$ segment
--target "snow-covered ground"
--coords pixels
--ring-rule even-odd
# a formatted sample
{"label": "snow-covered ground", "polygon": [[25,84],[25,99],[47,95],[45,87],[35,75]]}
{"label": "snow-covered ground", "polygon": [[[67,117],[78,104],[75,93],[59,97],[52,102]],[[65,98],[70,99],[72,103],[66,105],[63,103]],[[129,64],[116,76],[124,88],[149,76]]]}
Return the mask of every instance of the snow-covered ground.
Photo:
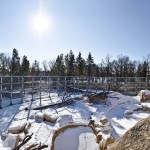
{"label": "snow-covered ground", "polygon": [[[57,93],[52,93],[52,100],[47,98],[43,98],[41,103],[39,99],[32,101],[29,97],[25,99],[23,103],[17,105],[17,103],[22,100],[18,99],[12,101],[16,105],[7,106],[0,110],[0,132],[1,136],[0,143],[0,149],[11,149],[9,146],[10,141],[5,140],[4,135],[8,136],[7,134],[7,130],[21,125],[27,122],[31,123],[28,134],[33,133],[32,139],[25,145],[23,149],[33,144],[38,143],[47,144],[48,146],[47,150],[50,149],[52,142],[52,138],[56,130],[65,125],[70,124],[83,124],[88,125],[89,121],[91,118],[99,122],[104,116],[107,118],[111,126],[110,132],[116,139],[123,135],[126,131],[137,123],[140,119],[145,118],[149,115],[149,111],[133,111],[134,109],[139,108],[143,105],[150,107],[150,103],[141,103],[138,96],[132,97],[134,96],[125,96],[117,92],[113,92],[115,93],[110,94],[112,98],[108,98],[107,105],[101,104],[92,104],[86,103],[84,99],[76,102],[71,105],[67,105],[59,107],[57,106],[50,107],[40,110],[33,110],[33,108],[44,106],[51,104],[57,103],[61,101]],[[67,150],[67,147],[72,146],[71,150],[80,149],[91,150],[95,150],[97,147],[96,140],[94,143],[95,136],[89,127],[79,127],[72,129],[68,129],[57,137],[55,143],[55,150]],[[47,121],[43,121],[42,118],[43,114],[48,114],[52,116],[57,116],[58,120],[54,124]],[[24,133],[20,133],[20,137],[23,139],[26,135]],[[71,98],[77,97],[81,97],[81,95],[76,95]],[[5,101],[5,107],[9,101]],[[70,145],[69,145],[63,143],[69,143],[70,141]],[[114,97],[120,98],[118,99]],[[71,119],[64,119],[69,118]],[[73,141],[71,140],[76,139]]]}

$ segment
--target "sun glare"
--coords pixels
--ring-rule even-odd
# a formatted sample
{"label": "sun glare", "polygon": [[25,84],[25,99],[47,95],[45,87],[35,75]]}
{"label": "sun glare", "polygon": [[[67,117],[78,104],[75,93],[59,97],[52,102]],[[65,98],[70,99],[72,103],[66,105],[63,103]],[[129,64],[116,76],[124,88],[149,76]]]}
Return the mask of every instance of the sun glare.
{"label": "sun glare", "polygon": [[44,15],[41,14],[37,16],[34,18],[34,28],[40,33],[44,32],[44,31],[48,30],[49,26],[49,22],[48,18]]}

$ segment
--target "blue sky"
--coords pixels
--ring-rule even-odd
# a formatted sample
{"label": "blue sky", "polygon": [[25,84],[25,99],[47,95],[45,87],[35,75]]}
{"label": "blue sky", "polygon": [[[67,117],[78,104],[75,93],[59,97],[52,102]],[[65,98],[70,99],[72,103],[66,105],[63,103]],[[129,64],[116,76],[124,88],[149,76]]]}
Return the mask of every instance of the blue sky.
{"label": "blue sky", "polygon": [[[0,51],[7,53],[11,56],[13,48],[15,48],[19,51],[20,57],[27,55],[29,60],[32,62],[36,59],[42,62],[42,60],[49,60],[57,57],[57,55],[62,53],[66,54],[72,49],[76,56],[80,50],[85,59],[90,51],[91,52],[97,64],[101,59],[105,59],[106,55],[109,54],[115,58],[118,54],[128,55],[131,59],[138,60],[142,60],[144,55],[145,56],[150,53],[150,0],[0,0]],[[41,35],[34,29],[33,20],[38,14],[41,8],[42,13],[46,15],[50,23],[50,28]]]}

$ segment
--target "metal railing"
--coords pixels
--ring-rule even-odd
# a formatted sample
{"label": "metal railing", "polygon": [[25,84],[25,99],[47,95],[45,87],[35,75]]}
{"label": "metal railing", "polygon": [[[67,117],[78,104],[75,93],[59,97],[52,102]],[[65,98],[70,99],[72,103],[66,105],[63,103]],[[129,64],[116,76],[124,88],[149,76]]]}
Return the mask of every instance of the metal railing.
{"label": "metal railing", "polygon": [[[10,101],[10,106],[12,103],[13,99],[20,98],[22,103],[26,95],[30,95],[30,99],[33,100],[36,98],[42,99],[43,97],[43,93],[47,93],[47,94],[50,99],[50,93],[55,91],[56,92],[70,91],[79,93],[82,90],[88,92],[92,90],[98,91],[99,90],[109,90],[116,91],[120,92],[124,94],[133,94],[133,95],[137,94],[140,90],[145,89],[146,89],[150,90],[150,77],[97,77],[77,76],[44,76],[40,75],[42,76],[0,76],[0,108],[2,108],[2,102],[9,99]],[[35,97],[35,93],[39,95]]]}

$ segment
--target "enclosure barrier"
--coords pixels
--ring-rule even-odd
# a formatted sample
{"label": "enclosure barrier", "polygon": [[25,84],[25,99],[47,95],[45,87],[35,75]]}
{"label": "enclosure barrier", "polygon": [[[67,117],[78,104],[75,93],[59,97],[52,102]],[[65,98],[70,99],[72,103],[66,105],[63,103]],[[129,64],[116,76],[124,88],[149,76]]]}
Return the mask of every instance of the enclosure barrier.
{"label": "enclosure barrier", "polygon": [[105,90],[109,90],[116,91],[120,92],[124,94],[136,95],[139,91],[143,89],[147,89],[150,90],[150,77],[97,77],[77,76],[46,76],[40,75],[42,76],[0,76],[0,108],[2,108],[2,102],[4,102],[8,100],[10,101],[10,105],[12,105],[12,100],[15,99],[20,98],[22,103],[23,101],[25,96],[29,96],[30,100],[32,101],[39,98],[41,103],[41,99],[47,95],[48,98],[51,98],[49,93],[56,92],[70,92],[79,93],[82,91],[88,92],[92,91]]}

